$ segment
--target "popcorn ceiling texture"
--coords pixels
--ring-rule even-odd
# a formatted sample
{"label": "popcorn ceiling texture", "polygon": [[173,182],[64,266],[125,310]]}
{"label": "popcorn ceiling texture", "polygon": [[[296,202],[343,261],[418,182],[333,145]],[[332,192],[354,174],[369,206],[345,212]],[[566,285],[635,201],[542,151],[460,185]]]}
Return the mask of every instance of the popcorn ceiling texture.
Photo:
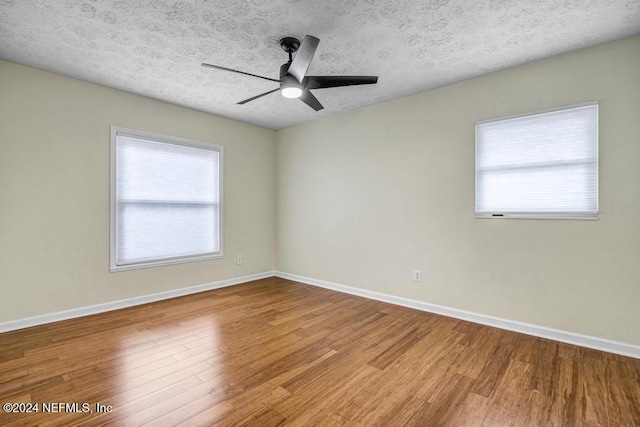
{"label": "popcorn ceiling texture", "polygon": [[[379,0],[190,0],[0,0],[0,59],[30,66],[204,111],[272,129],[277,129],[427,90],[461,80],[558,54],[640,33],[640,0]],[[277,92],[242,106],[235,102],[277,88],[277,83],[232,73],[200,67],[202,61],[278,79],[279,66],[287,61],[287,54],[280,49],[278,40],[286,35],[303,39],[305,33],[318,37],[320,45],[308,71],[308,75],[379,75],[378,85],[317,90],[313,92],[326,108],[317,113],[298,100],[285,99]]]}

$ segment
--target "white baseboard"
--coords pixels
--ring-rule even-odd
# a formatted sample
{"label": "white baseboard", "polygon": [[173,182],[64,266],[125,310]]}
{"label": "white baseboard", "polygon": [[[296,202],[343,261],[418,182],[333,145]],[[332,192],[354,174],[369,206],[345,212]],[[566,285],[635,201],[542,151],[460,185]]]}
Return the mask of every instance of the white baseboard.
{"label": "white baseboard", "polygon": [[275,270],[261,273],[193,286],[120,300],[48,314],[41,315],[0,323],[0,333],[76,318],[120,309],[192,294],[211,290],[275,276]]}
{"label": "white baseboard", "polygon": [[294,281],[380,301],[472,322],[498,328],[548,339],[561,342],[640,359],[640,346],[633,345],[575,333],[494,317],[419,301],[391,295],[338,284],[278,271],[275,276]]}
{"label": "white baseboard", "polygon": [[396,296],[315,279],[279,271],[270,271],[261,273],[157,293],[69,310],[26,318],[0,323],[0,333],[91,315],[149,303],[211,290],[275,276],[294,281],[406,307],[512,331],[589,348],[640,359],[640,346],[607,340],[600,338],[499,318]]}

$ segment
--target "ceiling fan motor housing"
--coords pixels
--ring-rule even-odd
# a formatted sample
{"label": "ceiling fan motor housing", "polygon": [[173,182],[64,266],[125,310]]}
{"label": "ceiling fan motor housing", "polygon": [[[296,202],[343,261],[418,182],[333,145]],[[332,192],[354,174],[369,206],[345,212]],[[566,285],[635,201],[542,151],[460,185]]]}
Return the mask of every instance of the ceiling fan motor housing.
{"label": "ceiling fan motor housing", "polygon": [[287,83],[291,83],[295,82],[298,83],[298,82],[295,77],[292,76],[288,74],[288,70],[290,65],[291,65],[291,61],[281,65],[280,70],[280,79],[282,83],[280,84]]}

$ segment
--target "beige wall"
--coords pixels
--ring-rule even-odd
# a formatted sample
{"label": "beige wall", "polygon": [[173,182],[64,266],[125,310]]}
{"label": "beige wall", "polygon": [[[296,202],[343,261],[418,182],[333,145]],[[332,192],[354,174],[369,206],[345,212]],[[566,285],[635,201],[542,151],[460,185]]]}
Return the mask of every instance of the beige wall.
{"label": "beige wall", "polygon": [[[14,64],[0,60],[0,322],[165,291],[273,270],[275,266],[275,132],[223,118]],[[224,259],[113,273],[109,273],[109,166],[110,124],[167,135],[221,144],[225,150]],[[244,254],[244,265],[235,265],[235,254]]]}
{"label": "beige wall", "polygon": [[[343,115],[292,127],[278,133],[278,233],[278,269],[285,272],[479,313],[639,345],[640,335],[640,36],[522,66]],[[476,121],[591,101],[600,102],[599,140],[600,146],[600,221],[503,220],[474,220],[474,126]],[[411,281],[414,268],[424,271],[421,284]]]}

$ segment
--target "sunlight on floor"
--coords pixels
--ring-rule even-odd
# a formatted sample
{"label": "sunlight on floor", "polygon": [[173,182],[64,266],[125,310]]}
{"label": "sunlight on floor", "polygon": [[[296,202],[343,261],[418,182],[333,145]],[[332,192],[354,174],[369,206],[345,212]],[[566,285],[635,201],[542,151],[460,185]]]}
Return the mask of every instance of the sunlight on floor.
{"label": "sunlight on floor", "polygon": [[214,406],[218,401],[215,391],[226,387],[224,376],[223,364],[215,362],[225,359],[225,355],[217,346],[221,339],[217,320],[212,316],[201,316],[188,321],[178,323],[162,322],[139,331],[122,340],[119,355],[120,361],[117,370],[119,392],[113,402],[104,402],[112,405],[118,413],[118,418],[126,419],[128,424],[144,424],[162,416],[163,423],[170,421],[172,412],[179,407],[182,413],[190,406],[197,408]]}

